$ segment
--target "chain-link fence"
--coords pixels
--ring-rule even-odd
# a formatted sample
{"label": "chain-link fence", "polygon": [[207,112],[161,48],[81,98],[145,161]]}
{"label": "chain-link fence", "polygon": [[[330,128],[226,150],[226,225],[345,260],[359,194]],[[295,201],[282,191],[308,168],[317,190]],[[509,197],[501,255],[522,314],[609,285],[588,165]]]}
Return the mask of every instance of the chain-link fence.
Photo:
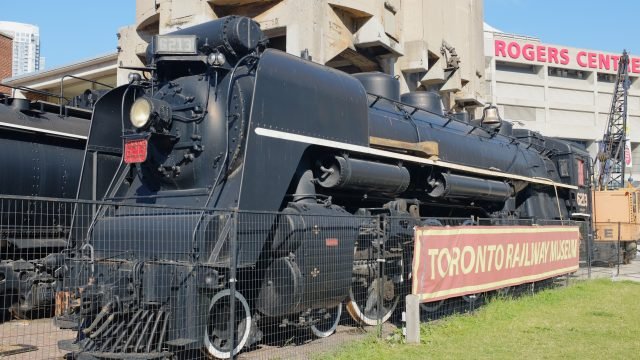
{"label": "chain-link fence", "polygon": [[[534,228],[545,225],[574,226],[574,222],[513,221],[463,218],[418,218],[383,209],[351,214],[331,204],[299,201],[280,213],[213,210],[180,206],[157,206],[151,201],[137,204],[2,197],[0,201],[0,312],[0,356],[35,359],[70,358],[311,358],[327,350],[371,333],[384,337],[402,327],[405,316],[405,296],[412,292],[415,228],[508,227]],[[578,278],[589,278],[593,272],[590,258],[593,248],[586,223],[581,225],[580,269],[572,274],[493,290],[422,303],[419,316],[425,321],[476,309],[492,296],[513,296],[532,293],[543,287],[563,286]]]}
{"label": "chain-link fence", "polygon": [[637,242],[640,237],[640,225],[634,224],[615,222],[599,222],[595,224],[595,232],[590,254],[591,262],[591,276],[594,278],[611,277],[615,279],[640,280],[640,259],[637,258],[638,250]]}

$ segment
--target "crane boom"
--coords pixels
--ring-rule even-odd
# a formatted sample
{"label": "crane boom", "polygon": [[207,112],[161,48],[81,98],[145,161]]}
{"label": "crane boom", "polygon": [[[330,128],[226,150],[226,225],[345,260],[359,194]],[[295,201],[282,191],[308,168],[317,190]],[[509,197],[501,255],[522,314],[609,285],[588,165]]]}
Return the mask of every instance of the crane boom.
{"label": "crane boom", "polygon": [[612,189],[624,187],[625,175],[625,151],[627,114],[627,96],[629,85],[629,77],[628,73],[629,59],[626,49],[619,60],[613,95],[606,130],[601,145],[601,150],[598,156],[599,167],[597,189],[599,190]]}

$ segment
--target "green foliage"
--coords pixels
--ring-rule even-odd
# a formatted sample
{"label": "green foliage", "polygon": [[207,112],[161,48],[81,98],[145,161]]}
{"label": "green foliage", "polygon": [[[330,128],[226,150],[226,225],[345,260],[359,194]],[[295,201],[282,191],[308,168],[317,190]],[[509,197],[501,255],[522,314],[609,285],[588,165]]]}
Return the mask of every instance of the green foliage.
{"label": "green foliage", "polygon": [[482,359],[553,358],[583,359],[588,358],[632,358],[637,356],[632,347],[640,335],[638,325],[640,321],[640,282],[615,282],[605,279],[581,282],[569,287],[543,291],[532,296],[526,296],[515,299],[505,298],[495,298],[473,314],[455,315],[434,322],[423,324],[421,330],[421,345],[403,345],[397,332],[384,341],[372,336],[361,342],[350,343],[331,353],[323,354],[319,359],[444,359],[473,357]]}

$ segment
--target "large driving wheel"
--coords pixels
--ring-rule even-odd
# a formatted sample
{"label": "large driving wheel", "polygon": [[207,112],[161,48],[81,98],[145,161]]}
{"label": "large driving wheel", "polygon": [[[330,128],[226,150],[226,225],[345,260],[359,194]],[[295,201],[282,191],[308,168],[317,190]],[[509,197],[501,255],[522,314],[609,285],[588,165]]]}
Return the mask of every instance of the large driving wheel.
{"label": "large driving wheel", "polygon": [[384,276],[381,281],[377,278],[369,282],[369,286],[365,287],[358,283],[353,283],[350,292],[350,300],[347,305],[347,310],[352,318],[356,321],[364,325],[376,325],[379,323],[386,322],[392,315],[400,299],[400,294],[396,291],[395,286],[391,278]]}
{"label": "large driving wheel", "polygon": [[446,300],[445,299],[441,300],[432,302],[420,303],[420,309],[428,313],[432,313],[437,311],[441,309],[443,306]]}
{"label": "large driving wheel", "polygon": [[342,313],[342,304],[339,304],[338,306],[332,309],[322,309],[322,311],[319,311],[317,315],[321,318],[316,324],[311,326],[311,330],[316,337],[323,338],[328,337],[334,333],[339,323]]}
{"label": "large driving wheel", "polygon": [[481,300],[483,294],[482,293],[479,293],[475,294],[463,295],[462,298],[465,302],[471,305],[472,305]]}
{"label": "large driving wheel", "polygon": [[[231,293],[228,288],[216,294],[212,299],[209,307],[208,316],[208,321],[204,338],[205,349],[208,354],[220,359],[226,359],[230,358],[232,353],[230,317]],[[235,290],[235,341],[236,345],[233,351],[233,355],[238,354],[247,342],[251,329],[252,320],[249,306],[243,295],[239,292]]]}

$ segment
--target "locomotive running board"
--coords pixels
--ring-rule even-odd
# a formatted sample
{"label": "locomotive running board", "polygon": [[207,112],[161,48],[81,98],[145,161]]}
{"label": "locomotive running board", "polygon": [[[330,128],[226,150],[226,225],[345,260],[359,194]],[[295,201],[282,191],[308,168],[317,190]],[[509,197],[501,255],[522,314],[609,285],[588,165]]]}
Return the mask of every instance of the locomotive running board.
{"label": "locomotive running board", "polygon": [[263,128],[257,127],[254,132],[258,135],[273,138],[303,143],[328,147],[344,150],[390,158],[451,169],[469,173],[478,174],[494,177],[525,181],[538,184],[552,186],[559,188],[563,188],[577,190],[577,186],[560,183],[555,182],[549,179],[534,177],[529,177],[492,170],[484,169],[437,160],[424,158],[383,150],[341,142],[324,139]]}
{"label": "locomotive running board", "polygon": [[88,136],[82,135],[70,133],[56,131],[45,129],[15,124],[12,123],[0,122],[0,127],[3,127],[15,129],[32,132],[41,133],[62,137],[86,140]]}
{"label": "locomotive running board", "polygon": [[439,154],[439,150],[438,143],[434,141],[424,141],[416,143],[412,143],[370,136],[369,138],[370,146],[384,150],[399,150],[412,155],[422,155],[433,160],[435,160]]}

